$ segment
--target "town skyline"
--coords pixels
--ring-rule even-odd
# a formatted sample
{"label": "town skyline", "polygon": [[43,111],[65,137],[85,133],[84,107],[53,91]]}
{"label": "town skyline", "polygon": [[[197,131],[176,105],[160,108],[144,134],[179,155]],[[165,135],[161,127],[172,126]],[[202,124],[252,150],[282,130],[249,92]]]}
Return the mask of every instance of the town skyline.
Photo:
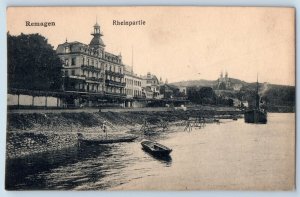
{"label": "town skyline", "polygon": [[[103,40],[106,45],[106,50],[115,54],[121,53],[125,65],[133,66],[134,72],[140,75],[146,75],[148,71],[171,83],[174,82],[203,79],[208,80],[216,80],[219,76],[221,71],[228,72],[230,78],[234,78],[249,82],[256,82],[257,72],[259,76],[259,82],[265,82],[284,85],[295,85],[294,33],[291,29],[294,23],[288,19],[293,16],[283,8],[279,13],[275,7],[262,10],[256,9],[243,10],[244,16],[236,19],[239,10],[234,8],[218,8],[221,13],[211,13],[209,8],[178,8],[166,16],[162,14],[167,8],[159,7],[154,15],[152,6],[142,12],[137,6],[132,14],[125,8],[107,8],[89,8],[89,14],[84,16],[85,8],[78,10],[63,8],[48,9],[47,14],[41,18],[39,11],[32,8],[22,9],[22,13],[14,14],[18,9],[12,11],[8,9],[8,19],[15,22],[8,22],[7,31],[13,35],[38,33],[46,37],[55,50],[58,45],[66,41],[71,42],[77,41],[85,44],[89,44],[94,23],[98,22],[104,35]],[[121,17],[125,20],[140,19],[146,21],[146,25],[130,27],[112,25],[112,21]],[[55,21],[55,26],[43,27],[26,27],[24,18],[33,21]],[[252,22],[245,25],[243,21],[251,18]],[[59,18],[59,13],[64,10],[64,18]],[[181,9],[190,9],[191,15]],[[169,16],[175,16],[174,20],[169,20]],[[232,25],[228,26],[230,19]],[[204,20],[203,17],[209,20]]]}

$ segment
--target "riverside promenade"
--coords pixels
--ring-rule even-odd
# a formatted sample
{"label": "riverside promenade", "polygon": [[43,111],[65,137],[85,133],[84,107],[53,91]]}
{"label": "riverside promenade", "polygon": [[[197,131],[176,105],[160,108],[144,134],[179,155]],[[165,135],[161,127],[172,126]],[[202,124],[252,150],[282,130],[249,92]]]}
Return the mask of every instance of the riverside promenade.
{"label": "riverside promenade", "polygon": [[[105,108],[101,109],[97,108],[87,108],[67,109],[51,109],[53,108],[45,109],[10,109],[9,108],[8,113],[26,114],[37,113],[79,113],[84,112],[88,113],[105,112],[161,112],[166,111],[183,110],[183,108],[179,107],[175,108],[169,107],[144,107],[142,108]],[[233,111],[235,112],[240,110],[234,107],[228,107],[208,106],[190,106],[192,107],[187,107],[186,110],[206,110],[227,111]]]}

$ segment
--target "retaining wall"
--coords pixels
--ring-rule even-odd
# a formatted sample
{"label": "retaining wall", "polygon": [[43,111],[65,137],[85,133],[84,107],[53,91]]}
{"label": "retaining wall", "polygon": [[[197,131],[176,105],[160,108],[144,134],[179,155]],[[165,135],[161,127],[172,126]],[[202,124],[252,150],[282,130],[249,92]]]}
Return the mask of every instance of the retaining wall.
{"label": "retaining wall", "polygon": [[7,141],[6,158],[16,158],[38,153],[49,151],[58,150],[68,147],[75,146],[77,145],[77,133],[68,133],[46,132],[29,132],[7,132]]}

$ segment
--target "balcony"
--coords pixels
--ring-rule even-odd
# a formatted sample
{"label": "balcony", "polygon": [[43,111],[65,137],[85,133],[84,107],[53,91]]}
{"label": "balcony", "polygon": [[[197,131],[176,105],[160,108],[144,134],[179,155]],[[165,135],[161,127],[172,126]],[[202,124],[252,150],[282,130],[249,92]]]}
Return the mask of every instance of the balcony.
{"label": "balcony", "polygon": [[124,74],[116,72],[114,72],[110,70],[106,70],[105,73],[107,75],[115,76],[118,77],[123,78],[124,76]]}
{"label": "balcony", "polygon": [[88,65],[81,65],[82,70],[85,70],[97,72],[101,72],[101,69],[99,68],[94,67],[96,66]]}
{"label": "balcony", "polygon": [[87,82],[88,81],[99,82],[99,83],[104,81],[104,79],[102,78],[90,77],[86,77]]}
{"label": "balcony", "polygon": [[69,76],[65,76],[66,78],[75,79],[81,80],[85,80],[85,76],[80,75],[82,76],[76,75],[71,75]]}
{"label": "balcony", "polygon": [[126,98],[126,94],[118,93],[109,92],[105,92],[105,95],[111,97],[121,97]]}
{"label": "balcony", "polygon": [[108,86],[123,87],[127,86],[126,85],[126,83],[119,82],[110,80],[106,79],[108,80],[105,80],[105,84]]}
{"label": "balcony", "polygon": [[136,100],[141,99],[145,99],[145,96],[141,95],[137,96],[137,95],[132,98],[134,99],[138,99]]}
{"label": "balcony", "polygon": [[70,92],[87,92],[87,90],[80,88],[82,89],[78,89],[74,87],[65,87],[65,90],[63,91]]}

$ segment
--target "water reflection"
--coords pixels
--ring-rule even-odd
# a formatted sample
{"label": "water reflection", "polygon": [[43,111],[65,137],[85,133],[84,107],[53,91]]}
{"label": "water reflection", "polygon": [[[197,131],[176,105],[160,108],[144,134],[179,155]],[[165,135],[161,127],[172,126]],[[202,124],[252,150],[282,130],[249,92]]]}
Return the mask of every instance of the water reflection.
{"label": "water reflection", "polygon": [[144,153],[148,155],[150,157],[151,157],[156,160],[160,162],[161,163],[166,164],[167,167],[170,167],[172,163],[172,157],[169,155],[157,155],[149,153],[143,149],[142,149]]}
{"label": "water reflection", "polygon": [[[8,190],[13,189],[45,189],[43,188],[51,189],[51,184],[49,185],[42,174],[50,173],[52,169],[58,168],[72,164],[86,161],[91,159],[101,157],[105,157],[104,156],[108,158],[112,156],[111,151],[112,147],[103,145],[105,146],[76,146],[57,151],[50,151],[48,152],[35,154],[31,156],[27,156],[23,158],[11,159],[6,159],[6,187]],[[71,183],[69,185],[67,181],[65,189],[71,189],[67,186],[73,187]]]}

